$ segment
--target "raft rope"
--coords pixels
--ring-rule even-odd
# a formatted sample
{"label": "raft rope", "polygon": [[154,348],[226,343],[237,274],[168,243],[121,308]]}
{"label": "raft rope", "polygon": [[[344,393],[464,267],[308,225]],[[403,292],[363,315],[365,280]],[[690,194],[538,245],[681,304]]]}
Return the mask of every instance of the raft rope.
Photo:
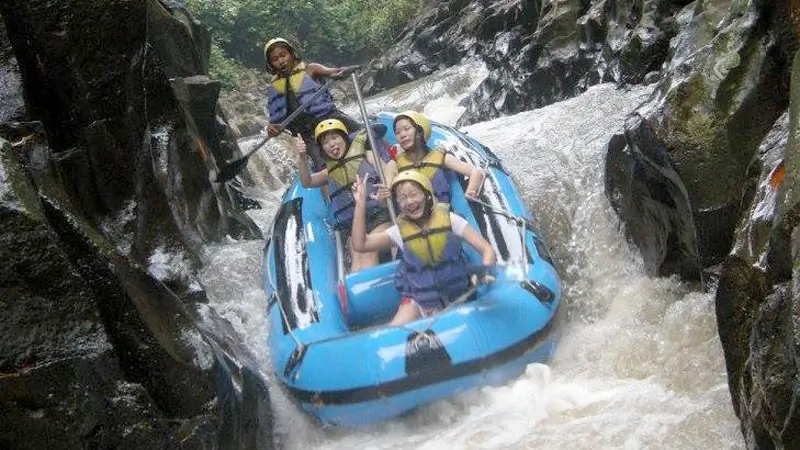
{"label": "raft rope", "polygon": [[[285,373],[291,372],[294,368],[302,359],[307,349],[307,345],[300,341],[294,332],[288,319],[288,316],[279,297],[278,292],[272,279],[271,266],[268,266],[266,270],[268,281],[273,290],[272,296],[279,309],[284,326],[290,336],[296,345],[296,348],[290,357],[284,369]],[[269,264],[269,260],[267,258],[267,264]]]}
{"label": "raft rope", "polygon": [[[524,259],[524,253],[526,248],[525,241],[525,235],[530,221],[521,216],[512,214],[508,212],[501,210],[494,206],[477,199],[466,199],[469,201],[482,206],[485,211],[504,217],[514,222],[520,228],[520,247],[523,252],[523,261]],[[535,228],[531,223],[530,227],[533,231]]]}
{"label": "raft rope", "polygon": [[307,345],[300,341],[292,329],[280,298],[277,298],[277,291],[273,291],[273,295],[276,296],[276,302],[280,312],[286,329],[289,335],[296,344],[296,348],[290,356],[284,368],[284,374],[288,377],[289,375],[302,360],[307,350]]}
{"label": "raft rope", "polygon": [[277,291],[273,291],[273,294],[276,298],[276,302],[281,313],[282,318],[285,326],[290,336],[294,341],[297,344],[298,348],[305,346],[294,333],[289,321],[288,316],[285,311],[281,301],[278,297]]}

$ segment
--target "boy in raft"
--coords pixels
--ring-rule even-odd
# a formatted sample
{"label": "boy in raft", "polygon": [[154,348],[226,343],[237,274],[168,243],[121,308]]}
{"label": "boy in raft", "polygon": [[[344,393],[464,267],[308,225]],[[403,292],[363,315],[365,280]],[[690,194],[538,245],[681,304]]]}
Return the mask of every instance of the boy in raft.
{"label": "boy in raft", "polygon": [[[330,199],[330,207],[346,242],[352,226],[355,205],[353,197],[352,186],[358,178],[365,180],[364,190],[371,193],[366,201],[366,232],[382,232],[390,226],[390,216],[385,203],[389,196],[389,190],[380,184],[380,177],[375,165],[373,153],[365,148],[364,132],[354,135],[348,134],[348,129],[343,122],[335,119],[328,119],[320,122],[315,129],[315,139],[322,150],[326,165],[322,170],[312,173],[308,167],[306,146],[303,140],[296,138],[299,177],[303,187],[320,187],[327,186],[327,192]],[[348,245],[351,256],[351,272],[379,264],[379,253],[371,251],[365,252],[354,251],[352,245]],[[386,126],[375,125],[376,139],[382,138],[386,131]]]}
{"label": "boy in raft", "polygon": [[[268,40],[264,48],[267,70],[272,76],[271,83],[268,89],[268,102],[269,122],[267,129],[269,136],[276,136],[279,132],[279,124],[309,98],[323,87],[322,78],[340,75],[343,68],[327,67],[317,63],[304,63],[292,45],[282,37]],[[292,121],[286,128],[295,135],[299,134],[303,139],[316,169],[324,167],[324,160],[313,136],[315,127],[321,120],[335,118],[343,122],[349,130],[354,131],[362,128],[359,123],[336,107],[331,94],[327,90],[315,98],[307,109]]]}
{"label": "boy in raft", "polygon": [[[395,284],[401,295],[400,305],[390,325],[401,325],[438,312],[467,291],[471,280],[473,284],[477,283],[477,276],[469,276],[467,260],[462,250],[462,238],[480,253],[484,267],[492,267],[496,261],[496,255],[489,242],[485,239],[461,217],[449,211],[449,206],[437,202],[429,179],[418,171],[410,170],[398,174],[391,186],[391,195],[399,214],[397,224],[381,232],[366,233],[366,214],[368,206],[369,180],[358,180],[354,185],[355,212],[351,240],[352,246],[356,251],[375,252],[396,246],[401,249],[401,259],[395,278]],[[485,281],[493,281],[492,276],[486,276]]]}
{"label": "boy in raft", "polygon": [[460,160],[441,147],[431,149],[426,145],[431,136],[431,124],[428,118],[422,114],[414,111],[406,111],[397,115],[394,120],[394,129],[396,138],[401,150],[386,166],[386,175],[387,183],[391,183],[396,174],[409,170],[417,170],[424,174],[431,182],[437,201],[444,203],[450,203],[450,187],[444,169],[451,170],[469,178],[469,182],[464,195],[470,199],[476,198],[484,178],[483,171]]}

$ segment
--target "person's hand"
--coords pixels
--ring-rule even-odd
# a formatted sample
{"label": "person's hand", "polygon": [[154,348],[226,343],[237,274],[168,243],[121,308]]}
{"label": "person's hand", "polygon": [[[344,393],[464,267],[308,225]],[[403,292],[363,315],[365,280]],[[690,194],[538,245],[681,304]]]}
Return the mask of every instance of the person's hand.
{"label": "person's hand", "polygon": [[268,135],[272,137],[278,136],[277,135],[281,132],[279,124],[269,124],[267,128]]}
{"label": "person's hand", "polygon": [[369,177],[362,178],[356,173],[356,179],[353,183],[351,188],[353,193],[354,200],[356,204],[365,202],[367,194],[367,182]]}
{"label": "person's hand", "polygon": [[344,68],[331,68],[331,73],[330,71],[329,77],[336,78],[336,77],[340,77],[342,76],[344,72]]}
{"label": "person's hand", "polygon": [[478,283],[488,284],[492,283],[496,280],[494,276],[486,274],[487,275],[483,275],[483,277],[479,277],[477,274],[473,274],[470,279],[471,283],[474,287],[478,285]]}
{"label": "person's hand", "polygon": [[472,285],[476,286],[480,283],[488,284],[493,283],[496,279],[490,272],[494,269],[490,266],[482,266],[485,270],[481,271],[481,274],[475,273],[471,275],[470,280]]}
{"label": "person's hand", "polygon": [[477,198],[477,192],[473,189],[468,189],[464,194],[467,199],[472,200],[476,200]]}
{"label": "person's hand", "polygon": [[376,186],[376,190],[373,194],[373,198],[380,202],[384,201],[391,197],[391,192],[389,188],[382,184],[378,184],[374,186]]}
{"label": "person's hand", "polygon": [[307,147],[305,141],[300,137],[295,137],[295,147],[297,152],[299,156],[306,156],[307,154]]}

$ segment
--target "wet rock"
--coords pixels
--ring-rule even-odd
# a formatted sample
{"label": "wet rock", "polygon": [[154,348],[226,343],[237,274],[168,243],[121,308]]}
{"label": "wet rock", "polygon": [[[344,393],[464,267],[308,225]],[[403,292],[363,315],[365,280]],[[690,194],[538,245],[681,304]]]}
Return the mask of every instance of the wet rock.
{"label": "wet rock", "polygon": [[399,38],[397,43],[381,57],[371,62],[369,69],[362,77],[362,89],[369,95],[416,79],[460,62],[464,59],[484,54],[490,43],[497,39],[503,39],[503,34],[519,24],[535,22],[538,9],[537,3],[523,0],[510,0],[498,2],[456,0],[440,1],[416,18],[413,23]]}
{"label": "wet rock", "polygon": [[797,316],[798,296],[796,287],[785,283],[771,287],[764,272],[737,256],[733,255],[726,260],[716,297],[716,304],[718,327],[725,353],[729,384],[735,412],[742,422],[742,430],[748,448],[795,448],[799,443],[800,415],[793,406],[800,398],[800,390],[794,381],[798,375],[798,339],[800,335]]}
{"label": "wet rock", "polygon": [[[800,366],[798,351],[800,347],[800,288],[800,262],[800,198],[795,187],[798,179],[797,152],[793,150],[798,139],[797,121],[798,79],[792,80],[790,111],[778,119],[759,147],[759,153],[753,158],[742,200],[749,208],[736,230],[734,250],[723,265],[716,297],[717,320],[725,357],[734,410],[741,421],[743,434],[748,448],[796,448],[799,444],[800,416],[795,407],[800,398],[796,383]],[[800,69],[800,58],[795,54],[793,71]]]}
{"label": "wet rock", "polygon": [[[788,70],[786,49],[793,45],[793,37],[785,37],[785,41],[773,39],[775,32],[784,26],[776,16],[761,14],[757,4],[742,5],[742,10],[715,9],[709,3],[708,8],[687,8],[677,17],[682,31],[672,40],[671,58],[652,98],[635,113],[652,131],[646,138],[649,142],[634,145],[662,147],[686,189],[691,216],[696,232],[697,253],[701,267],[711,266],[721,261],[732,248],[735,229],[742,215],[743,186],[751,179],[751,163],[759,152],[759,145],[788,104]],[[665,222],[653,228],[653,236],[638,239],[642,243],[656,238],[672,226]],[[639,120],[626,123],[626,135],[632,136],[629,131],[642,128]],[[639,218],[621,211],[621,217],[625,223],[640,222]],[[611,193],[627,189],[623,183],[606,191]],[[645,138],[641,133],[636,139]]]}
{"label": "wet rock", "polygon": [[[9,144],[0,139],[0,221],[3,225],[0,237],[0,256],[4,262],[0,271],[0,301],[7,314],[3,314],[0,339],[0,405],[4,413],[0,426],[0,443],[5,448],[77,448],[98,445],[101,449],[120,444],[128,427],[147,424],[153,441],[161,441],[164,430],[170,428],[143,386],[125,381],[112,337],[107,332],[107,322],[93,292],[92,282],[83,277],[62,245],[61,237],[49,224],[47,211]],[[128,350],[139,352],[144,339]]]}
{"label": "wet rock", "polygon": [[[128,448],[179,448],[186,443],[223,448],[264,448],[272,445],[266,386],[252,380],[242,388],[242,373],[253,358],[236,348],[221,351],[217,336],[198,326],[202,322],[180,297],[135,262],[120,254],[113,244],[95,230],[91,224],[45,193],[57,184],[44,173],[32,171],[31,160],[22,158],[5,140],[0,140],[0,222],[4,223],[0,235],[0,255],[4,262],[0,271],[0,301],[9,313],[0,320],[0,406],[5,414],[0,429],[0,443],[5,448],[109,448],[123,445]],[[34,439],[26,434],[31,430],[38,430]],[[256,430],[243,428],[241,424],[248,423]],[[222,395],[235,390],[239,395]]]}
{"label": "wet rock", "polygon": [[798,295],[782,284],[768,296],[755,315],[751,337],[753,344],[743,370],[741,405],[738,409],[745,431],[745,442],[752,448],[796,448],[800,443],[800,413],[794,406],[800,399],[800,389],[795,382],[800,374],[798,370],[798,345],[800,341],[800,329],[796,312]]}
{"label": "wet rock", "polygon": [[[773,236],[773,227],[779,206],[779,191],[785,171],[784,161],[789,135],[789,113],[784,113],[778,120],[760,145],[757,156],[752,162],[747,172],[747,177],[742,194],[741,204],[750,206],[748,213],[743,215],[735,233],[735,239],[732,252],[751,264],[764,270],[768,269],[768,261],[772,260],[769,272],[775,274],[782,274],[777,278],[785,281],[790,278],[790,267],[777,267],[778,261],[791,261],[789,235],[780,244],[773,239],[780,239],[780,236]],[[774,254],[780,248],[781,255]]]}
{"label": "wet rock", "polygon": [[110,348],[98,312],[86,300],[89,286],[73,269],[66,254],[61,249],[57,234],[50,228],[38,203],[38,195],[28,181],[8,142],[0,139],[0,222],[3,226],[0,232],[0,281],[0,302],[6,312],[0,319],[2,334],[0,341],[0,372],[13,372],[41,362],[42,354],[52,359],[45,362],[87,354],[102,353]]}
{"label": "wet rock", "polygon": [[695,226],[686,188],[674,168],[665,148],[654,135],[653,131],[643,119],[633,116],[624,134],[614,136],[609,144],[605,172],[605,189],[612,206],[619,216],[624,218],[626,236],[640,249],[647,271],[651,274],[664,276],[676,273],[687,279],[699,279],[701,271],[698,255]]}
{"label": "wet rock", "polygon": [[19,70],[13,50],[7,37],[5,27],[2,21],[0,21],[0,122],[24,119],[24,101],[22,97],[21,80]]}
{"label": "wet rock", "polygon": [[0,10],[17,63],[26,112],[0,123],[0,134],[15,144],[0,139],[0,243],[0,300],[11,314],[0,319],[0,411],[0,448],[270,448],[272,444],[268,394],[250,354],[227,343],[203,322],[196,309],[208,300],[197,278],[206,244],[230,238],[261,237],[257,226],[240,211],[233,188],[208,181],[217,160],[239,154],[233,134],[217,105],[218,85],[206,77],[210,38],[176,2],[165,3],[154,0],[56,3],[36,0],[2,2]]}
{"label": "wet rock", "polygon": [[736,255],[731,255],[723,262],[715,300],[718,331],[724,350],[729,383],[734,409],[740,416],[742,385],[745,381],[743,371],[750,352],[749,337],[757,310],[770,291],[765,274]]}
{"label": "wet rock", "polygon": [[614,82],[620,85],[642,83],[648,73],[658,70],[667,59],[670,39],[677,33],[674,16],[680,7],[679,3],[660,0],[637,2],[604,1],[589,3],[568,0],[543,4],[540,11],[536,2],[522,2],[515,10],[514,25],[487,43],[483,57],[491,73],[465,103],[467,110],[457,124],[461,126],[478,121],[536,108],[578,95],[593,85],[603,82]]}

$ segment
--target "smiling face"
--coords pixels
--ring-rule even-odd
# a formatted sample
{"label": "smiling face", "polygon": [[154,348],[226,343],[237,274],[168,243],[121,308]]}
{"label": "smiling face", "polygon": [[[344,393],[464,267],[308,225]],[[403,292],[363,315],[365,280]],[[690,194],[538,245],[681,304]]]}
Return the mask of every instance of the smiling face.
{"label": "smiling face", "polygon": [[273,70],[278,73],[288,73],[294,65],[294,56],[291,50],[284,45],[280,44],[275,44],[269,53],[269,63]]}
{"label": "smiling face", "polygon": [[426,192],[415,182],[411,181],[407,181],[401,183],[394,188],[394,198],[402,214],[407,218],[411,220],[417,220],[421,218],[425,215],[425,210],[427,198]]}
{"label": "smiling face", "polygon": [[395,122],[395,134],[400,145],[404,150],[408,151],[414,148],[415,138],[418,131],[412,121],[406,118],[401,118]]}
{"label": "smiling face", "polygon": [[322,135],[320,139],[320,143],[325,154],[330,159],[338,159],[345,155],[347,148],[347,142],[342,132],[336,131],[329,131]]}

